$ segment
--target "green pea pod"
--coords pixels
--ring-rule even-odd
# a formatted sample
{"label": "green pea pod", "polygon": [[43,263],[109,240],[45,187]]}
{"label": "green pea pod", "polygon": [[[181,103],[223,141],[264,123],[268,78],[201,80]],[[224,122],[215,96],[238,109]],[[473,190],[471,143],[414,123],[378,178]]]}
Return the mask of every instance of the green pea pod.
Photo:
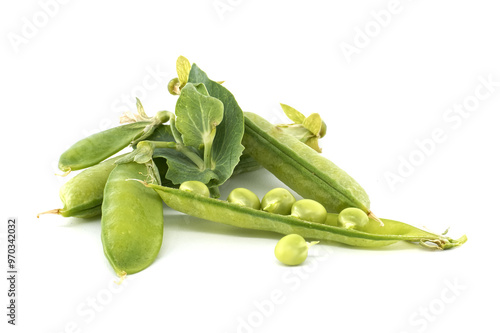
{"label": "green pea pod", "polygon": [[338,213],[348,207],[357,207],[371,215],[369,197],[362,187],[344,171],[324,157],[292,136],[285,133],[278,127],[273,125],[258,115],[245,111],[245,134],[242,141],[246,152],[265,168],[271,172],[279,179],[303,197],[313,199],[324,205],[328,211]]}
{"label": "green pea pod", "polygon": [[116,127],[94,134],[75,143],[60,156],[58,167],[61,171],[69,173],[71,171],[83,169],[96,164],[115,154],[131,144],[152,134],[155,128],[162,123],[168,121],[171,114],[165,111],[161,111],[154,117],[147,121],[140,121],[127,124]]}
{"label": "green pea pod", "polygon": [[101,214],[101,206],[103,198],[104,188],[109,175],[115,166],[114,162],[125,155],[121,155],[116,157],[106,160],[87,169],[81,172],[61,186],[59,194],[64,206],[62,209],[56,209],[41,213],[39,215],[48,213],[61,215],[65,217],[92,218]]}
{"label": "green pea pod", "polygon": [[136,273],[148,267],[155,259],[161,247],[163,235],[163,203],[158,194],[152,189],[144,186],[135,180],[146,180],[147,166],[133,162],[116,166],[110,175],[105,187],[102,208],[101,236],[104,252],[114,270],[120,276]]}
{"label": "green pea pod", "polygon": [[[408,225],[390,220],[383,220],[394,222],[385,234],[378,222],[372,219],[373,223],[379,228],[374,228],[377,233],[340,228],[335,226],[304,221],[294,217],[275,214],[242,206],[184,191],[152,184],[145,185],[155,190],[169,207],[186,214],[208,220],[243,228],[270,231],[282,234],[298,234],[305,238],[337,242],[354,246],[365,247],[381,247],[400,241],[416,242],[425,245],[432,242],[438,249],[447,249],[461,245],[467,240],[465,236],[457,240],[424,231],[414,227],[406,229]],[[401,233],[398,233],[397,223],[406,228],[401,228]],[[337,214],[329,214],[335,217]]]}

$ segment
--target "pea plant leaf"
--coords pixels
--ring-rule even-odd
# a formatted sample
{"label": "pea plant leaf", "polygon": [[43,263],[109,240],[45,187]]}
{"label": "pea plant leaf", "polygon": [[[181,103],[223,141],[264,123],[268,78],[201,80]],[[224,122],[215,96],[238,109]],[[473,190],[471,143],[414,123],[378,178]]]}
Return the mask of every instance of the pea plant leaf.
{"label": "pea plant leaf", "polygon": [[307,117],[303,122],[303,126],[310,131],[313,135],[318,136],[320,132],[322,124],[322,120],[319,114],[317,113],[313,113]]}
{"label": "pea plant leaf", "polygon": [[[197,180],[207,184],[214,178],[218,176],[211,170],[202,170],[183,152],[175,149],[167,148],[155,148],[153,155],[153,159],[158,168],[162,183],[170,187],[176,187],[183,182],[187,180]],[[151,141],[168,142],[175,142],[170,126],[164,125],[160,125],[147,140]],[[200,156],[202,152],[191,147],[183,147],[191,153]]]}
{"label": "pea plant leaf", "polygon": [[216,176],[210,182],[206,183],[209,187],[218,186],[222,184],[231,176],[235,166],[237,165],[244,148],[241,142],[244,132],[244,119],[242,111],[231,92],[217,82],[210,80],[206,74],[195,64],[193,64],[190,71],[189,78],[189,82],[195,84],[202,83],[206,88],[210,96],[217,99],[223,103],[223,117],[221,123],[216,127],[216,131],[212,146],[212,163],[210,168]]}
{"label": "pea plant leaf", "polygon": [[179,56],[176,62],[176,68],[179,81],[180,84],[180,88],[182,88],[187,84],[191,67],[191,66],[188,59],[183,56]]}
{"label": "pea plant leaf", "polygon": [[206,91],[202,84],[198,89],[193,84],[189,83],[182,90],[177,102],[175,111],[176,115],[176,120],[175,125],[178,131],[182,134],[182,138],[184,145],[195,147],[203,147],[206,149],[212,146],[212,142],[215,135],[217,125],[221,124],[224,114],[224,106],[222,102],[216,98],[205,95],[201,93],[197,90]]}
{"label": "pea plant leaf", "polygon": [[290,120],[297,124],[302,124],[306,118],[304,115],[294,108],[288,105],[281,103],[280,104],[284,112]]}

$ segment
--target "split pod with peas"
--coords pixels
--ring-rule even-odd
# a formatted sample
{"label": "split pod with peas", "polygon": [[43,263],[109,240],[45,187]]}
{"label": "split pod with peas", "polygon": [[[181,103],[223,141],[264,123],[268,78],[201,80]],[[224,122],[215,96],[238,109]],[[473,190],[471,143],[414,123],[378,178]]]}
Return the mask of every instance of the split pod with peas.
{"label": "split pod with peas", "polygon": [[203,219],[243,228],[276,232],[282,234],[297,234],[310,239],[337,242],[360,247],[380,247],[392,244],[398,241],[406,241],[419,243],[425,246],[431,246],[441,249],[447,249],[462,245],[466,240],[465,236],[457,240],[442,235],[431,233],[401,222],[386,219],[382,219],[385,226],[381,227],[377,221],[371,218],[364,231],[342,228],[335,225],[338,215],[333,213],[328,214],[326,222],[334,225],[309,222],[295,217],[271,213],[208,197],[192,192],[151,184],[144,185],[155,190],[169,207],[180,212]]}

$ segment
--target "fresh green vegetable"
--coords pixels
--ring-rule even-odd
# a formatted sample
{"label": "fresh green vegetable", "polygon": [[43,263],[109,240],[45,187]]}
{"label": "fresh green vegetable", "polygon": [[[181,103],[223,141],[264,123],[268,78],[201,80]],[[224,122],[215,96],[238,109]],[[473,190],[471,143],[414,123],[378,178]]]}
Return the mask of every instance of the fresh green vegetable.
{"label": "fresh green vegetable", "polygon": [[305,241],[303,237],[299,235],[295,234],[290,234],[280,239],[277,244],[274,251],[276,257],[282,264],[293,266],[302,264],[308,256],[308,251],[311,246],[320,243],[316,241],[309,243]]}
{"label": "fresh green vegetable", "polygon": [[[94,217],[102,212],[101,235],[104,252],[114,270],[121,277],[143,270],[155,260],[161,247],[163,236],[163,201],[172,208],[186,214],[242,228],[270,231],[286,235],[276,244],[275,253],[278,260],[288,265],[299,265],[306,259],[309,246],[318,242],[307,243],[304,238],[336,242],[362,247],[382,247],[402,240],[438,249],[447,249],[462,245],[468,240],[465,235],[458,239],[453,239],[442,234],[435,234],[398,221],[377,218],[371,211],[368,195],[356,181],[333,163],[320,155],[319,139],[326,134],[326,124],[316,112],[306,116],[289,105],[281,104],[283,111],[293,123],[273,125],[249,111],[244,114],[232,94],[219,82],[213,81],[197,66],[181,56],[176,61],[177,77],[168,82],[168,92],[178,97],[175,112],[161,111],[153,117],[147,116],[141,103],[137,98],[137,114],[127,113],[121,118],[121,123],[129,123],[91,136],[76,143],[61,155],[58,168],[66,172],[88,168],[63,185],[59,193],[65,207],[47,212],[76,217]],[[245,188],[235,188],[225,201],[216,199],[220,196],[218,188],[233,175],[258,169],[263,166],[305,199],[297,201],[288,190],[281,188],[270,190],[261,201],[256,194]],[[122,156],[102,161],[129,145],[134,151]]]}
{"label": "fresh green vegetable", "polygon": [[260,201],[257,195],[253,192],[245,188],[234,188],[230,193],[227,199],[228,202],[245,207],[248,207],[254,209],[260,209],[261,205]]}
{"label": "fresh green vegetable", "polygon": [[325,206],[327,210],[337,213],[348,207],[356,207],[361,209],[371,216],[375,217],[370,210],[370,202],[368,196],[361,186],[344,171],[309,147],[256,114],[245,112],[245,134],[242,141],[245,147],[246,152],[283,182],[303,197],[313,199]]}
{"label": "fresh green vegetable", "polygon": [[315,223],[325,223],[327,216],[327,212],[323,205],[322,205],[316,201],[309,199],[304,199],[297,201],[292,205],[291,212],[291,216],[307,221]]}
{"label": "fresh green vegetable", "polygon": [[180,190],[195,193],[206,197],[210,197],[210,192],[207,186],[203,183],[199,181],[186,181],[181,184],[179,188]]}
{"label": "fresh green vegetable", "polygon": [[158,112],[155,117],[147,117],[140,102],[137,98],[138,115],[127,116],[125,120],[133,123],[116,127],[94,134],[75,143],[60,156],[59,163],[59,169],[67,173],[71,171],[83,169],[94,165],[104,160],[118,152],[130,144],[134,144],[152,134],[155,128],[159,125],[169,120],[170,116],[168,112],[164,111]]}
{"label": "fresh green vegetable", "polygon": [[203,219],[243,228],[270,231],[285,234],[298,234],[305,238],[338,242],[354,246],[365,247],[379,247],[389,245],[398,241],[416,242],[425,245],[433,244],[436,248],[447,249],[461,245],[468,239],[464,236],[457,240],[441,235],[431,233],[397,221],[382,219],[387,226],[381,227],[376,220],[372,219],[364,232],[356,230],[337,227],[329,225],[309,222],[290,216],[269,213],[261,210],[257,210],[232,204],[228,202],[202,196],[172,188],[152,184],[145,185],[155,190],[169,207],[180,212]]}
{"label": "fresh green vegetable", "polygon": [[[133,161],[140,163],[149,163],[153,157],[162,157],[166,159],[168,168],[165,178],[175,184],[180,184],[185,181],[192,180],[201,181],[211,189],[212,194],[218,195],[217,187],[224,183],[232,174],[234,169],[238,162],[244,148],[241,144],[244,125],[243,114],[232,94],[218,83],[210,80],[194,63],[189,73],[189,80],[181,90],[175,112],[176,117],[170,117],[170,129],[168,135],[172,137],[170,141],[143,141],[138,149],[125,159],[116,163],[127,163]],[[159,174],[153,176],[158,179]]]}
{"label": "fresh green vegetable", "polygon": [[276,188],[271,190],[265,194],[262,200],[262,210],[272,213],[276,214],[285,215],[290,215],[291,211],[293,205],[296,201],[295,197],[287,190],[283,188]]}
{"label": "fresh green vegetable", "polygon": [[369,219],[365,212],[357,208],[352,207],[342,210],[338,216],[338,226],[349,229],[355,229],[363,231],[365,226],[369,223]]}
{"label": "fresh green vegetable", "polygon": [[163,232],[163,207],[162,200],[155,191],[138,183],[135,179],[143,181],[147,180],[147,166],[135,163],[117,165],[110,175],[105,187],[102,208],[101,236],[104,252],[115,272],[120,276],[136,273],[148,267],[156,258],[162,244]]}

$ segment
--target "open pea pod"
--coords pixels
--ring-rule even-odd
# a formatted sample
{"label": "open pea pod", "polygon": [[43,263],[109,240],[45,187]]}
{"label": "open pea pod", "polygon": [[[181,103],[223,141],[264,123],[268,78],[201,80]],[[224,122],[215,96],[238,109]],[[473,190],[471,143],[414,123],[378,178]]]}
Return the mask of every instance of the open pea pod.
{"label": "open pea pod", "polygon": [[[436,248],[447,249],[461,245],[467,240],[465,236],[457,240],[441,235],[430,233],[402,223],[390,220],[383,220],[389,222],[388,228],[382,227],[374,220],[373,231],[367,232],[341,228],[331,225],[307,222],[293,217],[269,213],[264,211],[252,209],[216,199],[208,198],[198,194],[152,184],[145,185],[154,189],[168,206],[180,212],[203,219],[243,228],[276,232],[282,234],[298,234],[308,239],[331,241],[361,247],[380,247],[389,245],[399,241],[416,242],[425,245],[433,243]],[[331,214],[334,218],[337,214]],[[400,232],[398,234],[398,223]]]}

